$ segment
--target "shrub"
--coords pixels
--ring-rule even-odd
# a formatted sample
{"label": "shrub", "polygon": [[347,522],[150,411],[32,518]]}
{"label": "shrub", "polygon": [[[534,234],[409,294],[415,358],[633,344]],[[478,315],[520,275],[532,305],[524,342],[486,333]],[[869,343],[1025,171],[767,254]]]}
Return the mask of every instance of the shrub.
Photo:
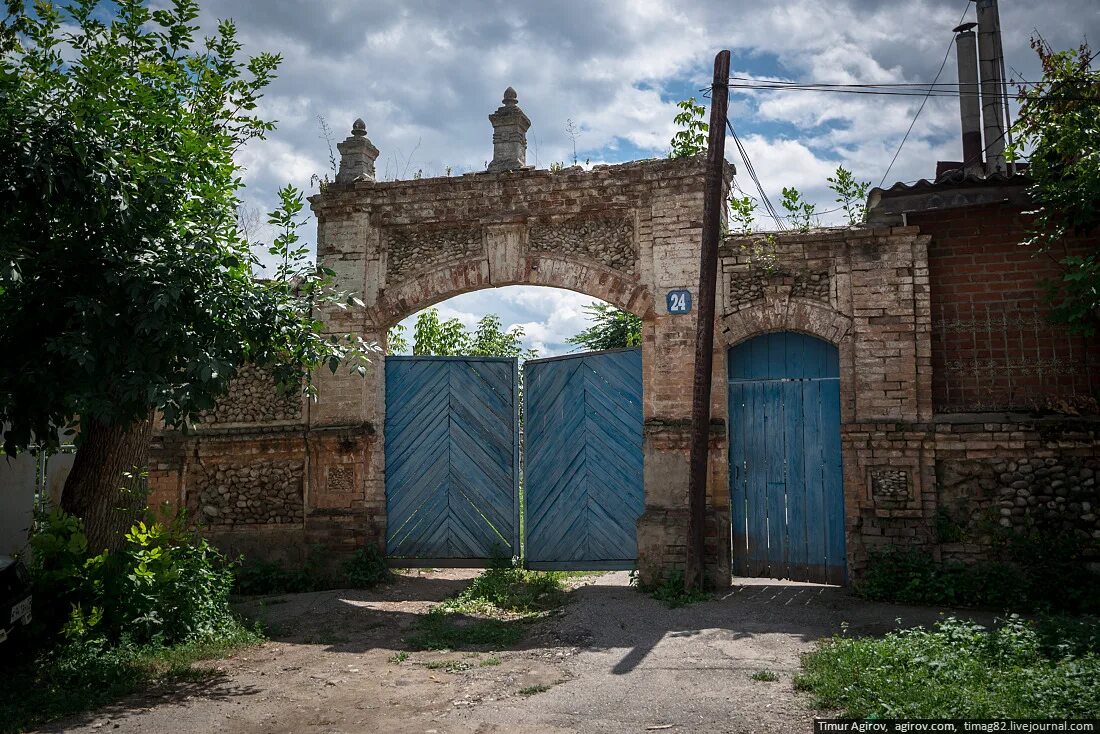
{"label": "shrub", "polygon": [[236,575],[236,593],[246,595],[262,595],[311,592],[343,588],[369,589],[390,579],[391,575],[382,553],[372,543],[361,547],[347,560],[338,567],[342,573],[333,573],[325,566],[326,552],[322,547],[313,547],[304,561],[296,564],[286,564],[270,561],[251,561],[241,560],[241,566]]}
{"label": "shrub", "polygon": [[871,553],[864,576],[856,588],[857,593],[869,599],[918,604],[989,607],[999,609],[1087,612],[1100,610],[1100,577],[1086,568],[1081,558],[1080,546],[1073,538],[1047,537],[1037,535],[1010,537],[1004,541],[1003,560],[966,564],[959,562],[938,563],[927,553],[912,549],[889,548]]}
{"label": "shrub", "polygon": [[351,558],[343,564],[343,569],[347,584],[350,588],[365,589],[371,588],[390,579],[391,574],[383,555],[375,545],[369,544],[358,548]]}
{"label": "shrub", "polygon": [[928,630],[921,628],[893,632],[880,639],[835,637],[820,643],[815,651],[804,656],[796,687],[814,692],[818,706],[841,710],[844,716],[859,718],[1094,718],[1100,715],[1100,659],[1097,655],[1100,626],[1095,618],[1070,624],[1054,618],[1032,624],[1013,615],[990,629],[951,618]]}
{"label": "shrub", "polygon": [[169,524],[139,522],[131,528],[118,550],[89,557],[81,521],[56,509],[41,518],[31,543],[34,550],[33,572],[36,607],[50,632],[62,628],[69,639],[103,639],[105,643],[158,644],[168,645],[193,639],[216,636],[236,624],[227,602],[234,578],[226,558],[202,538],[187,530],[182,517]]}

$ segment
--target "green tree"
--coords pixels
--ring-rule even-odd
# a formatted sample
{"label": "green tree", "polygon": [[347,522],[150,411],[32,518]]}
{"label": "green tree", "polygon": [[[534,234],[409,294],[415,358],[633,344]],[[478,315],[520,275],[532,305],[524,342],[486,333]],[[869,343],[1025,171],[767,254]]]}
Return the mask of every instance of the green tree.
{"label": "green tree", "polygon": [[233,152],[274,128],[254,112],[281,59],[267,52],[243,60],[233,23],[222,20],[213,36],[196,43],[198,7],[194,0],[176,0],[152,11],[143,0],[76,0],[62,10],[42,0],[29,9],[17,0],[6,0],[8,15],[0,26],[0,324],[0,422],[6,454],[57,441],[57,431],[79,428],[79,451],[63,493],[62,507],[83,519],[93,548],[116,547],[141,498],[127,493],[144,464],[155,411],[171,426],[185,426],[199,413],[212,407],[244,362],[270,369],[283,390],[309,389],[309,368],[322,363],[334,370],[348,358],[358,370],[370,347],[350,337],[326,334],[320,316],[336,303],[347,305],[331,288],[331,272],[311,265],[297,237],[302,195],[290,188],[280,191],[281,205],[270,219],[280,233],[271,250],[277,261],[275,277],[257,280],[258,262],[237,228],[240,174]]}
{"label": "green tree", "polygon": [[1019,87],[1020,110],[1014,128],[1015,138],[1005,151],[1011,160],[1021,160],[1028,149],[1029,194],[1034,204],[1034,221],[1025,244],[1055,259],[1063,269],[1060,281],[1050,284],[1053,317],[1086,334],[1096,334],[1100,312],[1100,248],[1067,250],[1067,242],[1070,237],[1095,234],[1100,226],[1100,71],[1092,67],[1094,55],[1086,43],[1077,49],[1055,52],[1041,39],[1033,37],[1031,44],[1041,60],[1043,75],[1039,84]]}
{"label": "green tree", "polygon": [[568,343],[577,345],[592,351],[640,346],[641,342],[642,319],[630,312],[623,310],[609,304],[594,302],[584,308],[594,325],[567,339]]}
{"label": "green tree", "polygon": [[833,176],[827,178],[829,188],[837,194],[836,202],[841,204],[849,225],[855,226],[864,222],[866,218],[866,198],[870,185],[869,181],[856,181],[851,171],[840,165]]}
{"label": "green tree", "polygon": [[414,325],[414,339],[413,354],[427,356],[493,356],[533,358],[537,356],[537,350],[524,348],[522,343],[523,327],[515,326],[505,332],[499,317],[494,314],[487,314],[480,319],[472,333],[456,317],[441,322],[438,310],[433,307],[420,312]]}
{"label": "green tree", "polygon": [[669,158],[679,158],[695,156],[706,152],[708,143],[707,138],[709,126],[704,117],[706,109],[701,105],[697,105],[694,96],[677,103],[677,107],[681,110],[674,118],[674,122],[679,129],[674,135],[670,143],[671,149]]}

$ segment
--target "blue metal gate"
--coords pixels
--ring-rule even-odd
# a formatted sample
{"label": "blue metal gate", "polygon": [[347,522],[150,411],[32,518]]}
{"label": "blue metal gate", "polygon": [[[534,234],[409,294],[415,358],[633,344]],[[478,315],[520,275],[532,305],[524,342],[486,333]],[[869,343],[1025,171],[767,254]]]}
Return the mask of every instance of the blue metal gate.
{"label": "blue metal gate", "polygon": [[436,564],[473,563],[496,556],[511,557],[518,554],[518,369],[516,359],[461,357],[386,357],[385,481],[387,520],[387,556]]}
{"label": "blue metal gate", "polygon": [[636,523],[644,508],[642,444],[642,405],[641,354],[637,348],[527,361],[524,366],[525,495],[525,549],[528,568],[581,569],[631,568],[637,557]]}
{"label": "blue metal gate", "polygon": [[733,529],[733,572],[739,576],[760,576],[836,584],[846,583],[843,486],[840,438],[839,366],[837,347],[814,337],[787,331],[759,336],[728,350],[731,510]]}

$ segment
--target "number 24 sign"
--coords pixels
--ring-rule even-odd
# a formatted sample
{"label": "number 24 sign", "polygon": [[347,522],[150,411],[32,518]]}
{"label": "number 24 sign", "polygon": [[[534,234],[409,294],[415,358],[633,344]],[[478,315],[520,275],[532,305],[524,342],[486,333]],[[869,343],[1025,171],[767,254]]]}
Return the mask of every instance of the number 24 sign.
{"label": "number 24 sign", "polygon": [[667,309],[669,314],[686,314],[691,311],[692,303],[692,296],[690,291],[686,289],[679,289],[669,291],[666,296]]}

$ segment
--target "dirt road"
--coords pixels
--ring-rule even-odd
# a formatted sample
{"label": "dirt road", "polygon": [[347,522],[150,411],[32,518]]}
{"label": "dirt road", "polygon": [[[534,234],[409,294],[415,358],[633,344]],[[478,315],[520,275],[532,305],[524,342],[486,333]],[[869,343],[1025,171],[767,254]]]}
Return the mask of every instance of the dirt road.
{"label": "dirt road", "polygon": [[[625,572],[574,579],[568,605],[535,626],[514,649],[411,652],[402,640],[432,604],[458,591],[477,571],[405,572],[397,581],[376,591],[336,591],[274,597],[248,602],[243,610],[271,625],[271,641],[226,660],[205,663],[217,673],[127,699],[99,712],[49,726],[44,731],[204,734],[211,732],[285,733],[406,732],[448,734],[512,732],[810,732],[813,712],[791,683],[800,656],[819,638],[839,632],[844,621],[852,634],[879,634],[894,628],[899,617],[905,625],[932,623],[937,611],[863,602],[836,588],[747,580],[712,601],[672,610],[629,587]],[[777,681],[753,680],[759,670],[776,674]]]}

